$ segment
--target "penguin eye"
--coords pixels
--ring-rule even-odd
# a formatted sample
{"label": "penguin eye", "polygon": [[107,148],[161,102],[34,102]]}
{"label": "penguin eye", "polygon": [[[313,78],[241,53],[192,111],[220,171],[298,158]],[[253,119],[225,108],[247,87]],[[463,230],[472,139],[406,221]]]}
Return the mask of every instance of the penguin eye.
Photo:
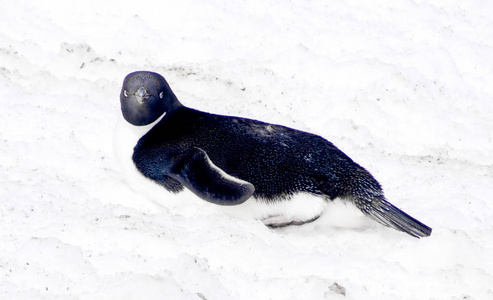
{"label": "penguin eye", "polygon": [[164,92],[161,92],[159,95],[160,99],[163,99],[164,96]]}
{"label": "penguin eye", "polygon": [[127,90],[125,90],[124,89],[123,94],[126,99],[128,97],[128,93]]}

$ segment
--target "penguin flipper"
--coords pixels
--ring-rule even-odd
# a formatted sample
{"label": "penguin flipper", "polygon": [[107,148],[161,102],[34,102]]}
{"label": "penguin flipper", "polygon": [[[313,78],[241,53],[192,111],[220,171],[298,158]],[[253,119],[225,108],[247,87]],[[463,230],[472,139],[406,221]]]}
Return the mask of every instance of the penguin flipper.
{"label": "penguin flipper", "polygon": [[234,177],[228,174],[212,163],[205,151],[199,148],[194,147],[177,156],[171,169],[169,176],[177,180],[199,197],[207,201],[215,204],[228,206],[241,204],[253,195],[255,189],[252,184]]}

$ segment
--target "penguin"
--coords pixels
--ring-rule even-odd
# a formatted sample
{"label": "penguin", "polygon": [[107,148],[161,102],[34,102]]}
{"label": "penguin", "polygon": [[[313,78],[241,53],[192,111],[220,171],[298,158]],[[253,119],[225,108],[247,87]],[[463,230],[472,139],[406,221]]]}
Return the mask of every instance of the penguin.
{"label": "penguin", "polygon": [[[180,102],[163,76],[157,73],[148,71],[137,71],[127,75],[124,79],[120,95],[121,112],[127,122],[138,127],[153,126],[138,141],[133,150],[132,161],[140,173],[171,192],[177,193],[186,188],[205,201],[224,206],[232,206],[252,201],[262,203],[283,205],[296,200],[295,217],[284,218],[282,208],[275,214],[263,218],[264,224],[274,227],[308,223],[317,219],[323,213],[323,203],[339,198],[352,203],[368,217],[384,225],[418,238],[430,236],[432,229],[388,202],[378,181],[365,169],[327,140],[317,135],[283,126],[246,118],[220,115],[204,112],[187,107]],[[311,196],[299,198],[293,197],[301,194]]]}

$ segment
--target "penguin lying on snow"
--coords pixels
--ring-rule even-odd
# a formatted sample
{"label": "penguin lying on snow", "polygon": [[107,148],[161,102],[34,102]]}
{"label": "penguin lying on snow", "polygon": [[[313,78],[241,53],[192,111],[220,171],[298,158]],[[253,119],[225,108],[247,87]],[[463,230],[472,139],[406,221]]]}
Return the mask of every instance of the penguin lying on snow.
{"label": "penguin lying on snow", "polygon": [[[146,177],[160,184],[172,192],[180,192],[184,186],[204,200],[221,205],[238,205],[253,197],[257,201],[272,203],[290,201],[295,194],[307,193],[329,200],[340,197],[354,203],[363,213],[380,223],[419,238],[430,235],[433,230],[386,201],[381,187],[371,174],[328,141],[319,136],[286,127],[243,118],[210,114],[182,106],[164,78],[155,72],[140,71],[126,75],[120,95],[121,109],[125,120],[136,126],[148,125],[164,115],[136,144],[132,158],[137,169]],[[318,218],[323,211],[315,209],[315,215],[305,215],[295,218],[285,218],[281,215],[268,216],[263,222],[274,227],[310,222]]]}

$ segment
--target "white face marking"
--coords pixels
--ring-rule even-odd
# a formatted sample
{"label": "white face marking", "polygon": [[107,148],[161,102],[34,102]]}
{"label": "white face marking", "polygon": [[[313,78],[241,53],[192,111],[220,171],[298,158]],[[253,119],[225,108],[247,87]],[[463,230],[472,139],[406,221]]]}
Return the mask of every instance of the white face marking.
{"label": "white face marking", "polygon": [[124,89],[123,94],[126,99],[128,97],[128,93],[127,90],[125,90]]}
{"label": "white face marking", "polygon": [[159,94],[159,98],[162,99],[163,99],[164,95],[164,92],[162,92]]}

